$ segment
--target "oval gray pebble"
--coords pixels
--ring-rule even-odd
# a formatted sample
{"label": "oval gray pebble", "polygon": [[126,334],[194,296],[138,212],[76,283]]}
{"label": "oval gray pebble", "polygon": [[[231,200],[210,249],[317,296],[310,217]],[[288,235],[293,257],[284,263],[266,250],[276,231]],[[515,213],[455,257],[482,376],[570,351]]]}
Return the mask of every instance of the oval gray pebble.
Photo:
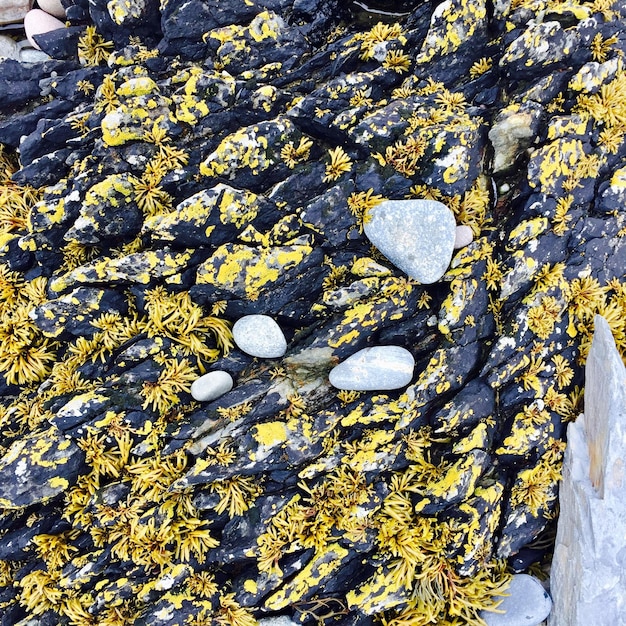
{"label": "oval gray pebble", "polygon": [[191,394],[195,401],[206,402],[216,399],[229,391],[233,388],[233,379],[229,373],[221,370],[216,370],[203,375],[192,383],[191,388]]}
{"label": "oval gray pebble", "polygon": [[395,346],[376,346],[365,348],[352,355],[330,371],[329,380],[334,387],[344,390],[366,391],[389,390],[401,388],[409,384],[412,380],[415,362],[411,353],[403,347]]}
{"label": "oval gray pebble", "polygon": [[286,339],[280,327],[274,319],[266,315],[255,314],[245,316],[236,321],[232,330],[235,343],[242,351],[254,357],[267,358],[278,358],[285,354],[287,347]]}

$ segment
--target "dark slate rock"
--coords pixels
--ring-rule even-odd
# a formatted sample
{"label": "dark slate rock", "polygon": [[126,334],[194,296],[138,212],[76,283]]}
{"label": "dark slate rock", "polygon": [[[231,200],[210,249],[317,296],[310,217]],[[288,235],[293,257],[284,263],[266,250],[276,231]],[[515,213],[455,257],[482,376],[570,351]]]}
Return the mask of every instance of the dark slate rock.
{"label": "dark slate rock", "polygon": [[36,525],[27,525],[26,520],[23,516],[20,520],[20,525],[14,530],[3,535],[3,540],[0,546],[0,559],[10,561],[19,561],[25,558],[32,545],[32,539],[38,534],[47,533],[51,530],[55,523],[56,512],[45,506],[41,508],[42,514]]}
{"label": "dark slate rock", "polygon": [[35,41],[44,52],[54,59],[71,60],[77,58],[77,47],[79,38],[84,32],[84,28],[77,26],[70,26],[70,27],[56,30],[34,36]]}
{"label": "dark slate rock", "polygon": [[11,59],[0,60],[0,85],[3,96],[2,107],[4,111],[9,111],[39,97],[40,93],[39,81],[51,78],[53,73],[60,75],[76,67],[75,63],[54,60],[33,64],[24,64]]}
{"label": "dark slate rock", "polygon": [[76,337],[82,336],[87,337],[91,336],[98,330],[92,323],[102,315],[115,312],[123,314],[127,311],[127,304],[121,294],[116,291],[81,287],[62,297],[54,300],[50,300],[32,311],[31,318],[44,334],[49,337],[67,338],[72,335]]}
{"label": "dark slate rock", "polygon": [[21,185],[29,185],[37,188],[51,185],[56,183],[65,176],[69,168],[66,164],[65,161],[72,152],[70,148],[61,148],[38,158],[27,166],[17,171],[13,176],[13,180]]}
{"label": "dark slate rock", "polygon": [[[75,101],[90,101],[93,96],[79,89],[78,82],[85,81],[93,86],[95,91],[102,81],[103,76],[109,72],[109,68],[98,66],[90,66],[68,72],[56,79],[51,87],[51,92],[62,100],[54,100],[51,104],[68,100]],[[58,120],[60,116],[55,117],[48,116]],[[92,117],[97,117],[94,113]]]}
{"label": "dark slate rock", "polygon": [[431,419],[432,426],[438,432],[448,432],[453,430],[467,432],[474,426],[487,418],[494,417],[495,407],[495,395],[493,389],[478,378],[472,380],[439,411]]}
{"label": "dark slate rock", "polygon": [[0,121],[0,143],[13,147],[18,147],[22,136],[29,135],[34,132],[39,121],[43,119],[56,120],[60,119],[73,108],[73,104],[65,100],[56,99],[51,102],[46,103],[36,107],[33,111],[17,117],[12,117],[6,120]]}
{"label": "dark slate rock", "polygon": [[6,454],[0,460],[0,500],[4,507],[18,508],[45,502],[62,494],[73,484],[83,468],[84,454],[73,441],[69,440],[54,426],[45,431],[35,432],[13,443]]}
{"label": "dark slate rock", "polygon": [[20,141],[19,147],[20,155],[20,161],[23,168],[29,165],[38,158],[65,146],[68,140],[76,136],[77,133],[71,127],[69,123],[48,118],[44,118],[39,120],[34,131]]}

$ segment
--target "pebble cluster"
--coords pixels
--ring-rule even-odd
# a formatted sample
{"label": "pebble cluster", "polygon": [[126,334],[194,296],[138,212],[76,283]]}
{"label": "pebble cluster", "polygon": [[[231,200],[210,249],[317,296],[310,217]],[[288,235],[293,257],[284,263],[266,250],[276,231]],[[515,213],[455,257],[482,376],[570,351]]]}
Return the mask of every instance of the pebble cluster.
{"label": "pebble cluster", "polygon": [[490,5],[484,0],[446,0],[440,3],[347,3],[336,0],[200,0],[129,3],[113,0],[68,0],[66,28],[37,37],[49,60],[28,64],[0,60],[0,625],[145,626],[250,626],[267,617],[340,626],[484,624],[517,572],[544,575],[553,538],[565,427],[581,410],[582,374],[596,312],[606,317],[621,353],[626,350],[626,8],[611,0],[517,0]]}

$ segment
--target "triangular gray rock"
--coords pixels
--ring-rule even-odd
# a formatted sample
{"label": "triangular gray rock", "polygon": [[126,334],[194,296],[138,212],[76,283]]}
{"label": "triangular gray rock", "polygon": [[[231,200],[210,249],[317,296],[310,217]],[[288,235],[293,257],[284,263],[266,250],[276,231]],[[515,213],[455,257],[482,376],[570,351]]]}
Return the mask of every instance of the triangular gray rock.
{"label": "triangular gray rock", "polygon": [[332,369],[329,375],[329,381],[335,387],[343,390],[370,391],[399,389],[409,384],[412,380],[415,361],[411,353],[404,348],[397,346],[376,346],[360,350]]}
{"label": "triangular gray rock", "polygon": [[434,283],[440,279],[448,268],[453,252],[456,234],[456,220],[451,210],[442,203],[431,200],[398,200],[382,202],[371,209],[364,224],[364,231],[368,238],[385,257],[410,277],[424,284]]}

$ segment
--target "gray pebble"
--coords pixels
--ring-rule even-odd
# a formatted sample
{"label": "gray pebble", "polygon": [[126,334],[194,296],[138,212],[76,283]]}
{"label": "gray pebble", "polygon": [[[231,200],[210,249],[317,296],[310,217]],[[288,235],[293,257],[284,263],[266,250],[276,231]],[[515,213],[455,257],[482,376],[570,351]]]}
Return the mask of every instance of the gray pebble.
{"label": "gray pebble", "polygon": [[372,208],[364,226],[365,233],[369,239],[387,259],[413,279],[425,284],[433,283],[439,280],[447,270],[453,253],[456,233],[456,220],[451,210],[444,204],[431,200],[398,200],[382,202]]}
{"label": "gray pebble", "polygon": [[374,346],[376,347],[365,348],[352,355],[330,371],[329,380],[334,387],[344,390],[369,391],[398,389],[408,385],[412,380],[415,362],[411,353],[404,348],[397,346]]}
{"label": "gray pebble", "polygon": [[235,322],[232,330],[235,343],[242,351],[252,356],[263,358],[278,358],[285,354],[287,347],[286,339],[281,329],[274,319],[265,315],[246,315]]}
{"label": "gray pebble", "polygon": [[191,388],[191,394],[195,401],[206,402],[216,399],[229,391],[233,388],[233,379],[229,373],[221,370],[216,370],[205,374],[192,383]]}
{"label": "gray pebble", "polygon": [[498,612],[482,611],[480,616],[488,626],[538,626],[548,616],[552,607],[552,602],[549,595],[538,580],[532,576],[525,574],[518,574],[513,576],[511,582],[501,603],[497,608]]}

